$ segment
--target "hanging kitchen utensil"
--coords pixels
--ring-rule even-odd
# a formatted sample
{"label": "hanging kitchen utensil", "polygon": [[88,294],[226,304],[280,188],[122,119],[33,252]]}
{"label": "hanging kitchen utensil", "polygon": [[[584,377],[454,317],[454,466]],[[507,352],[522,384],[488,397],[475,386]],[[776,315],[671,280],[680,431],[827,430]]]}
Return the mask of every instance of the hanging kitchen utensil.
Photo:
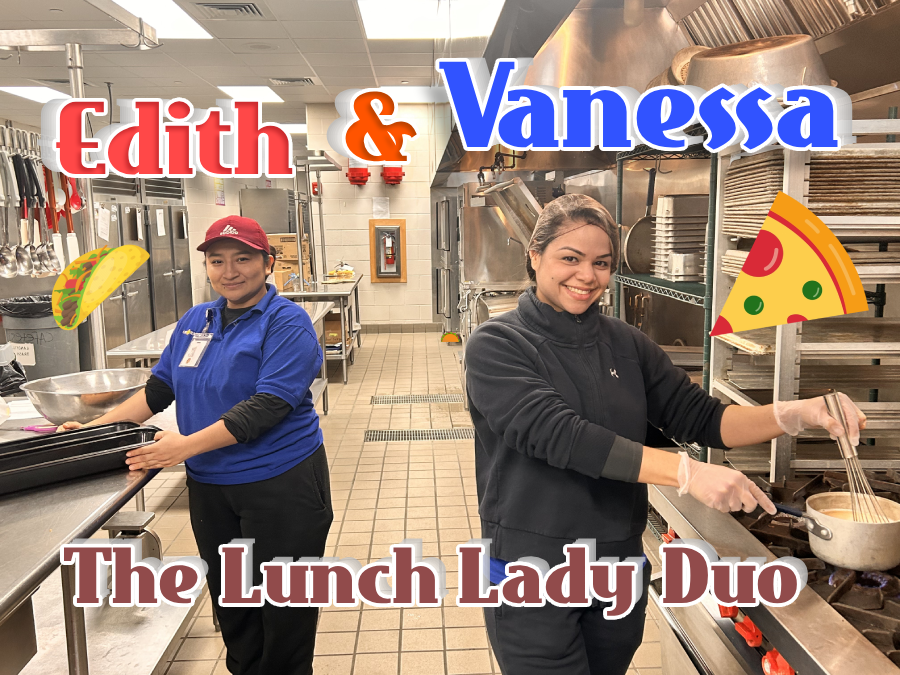
{"label": "hanging kitchen utensil", "polygon": [[9,245],[9,218],[15,216],[18,194],[8,155],[5,149],[8,145],[5,127],[0,129],[0,169],[0,184],[2,184],[5,199],[3,217],[3,238],[0,247],[0,278],[12,278],[18,275],[15,253]]}
{"label": "hanging kitchen utensil", "polygon": [[32,156],[25,159],[25,164],[32,190],[35,221],[32,222],[34,240],[36,244],[36,254],[45,273],[51,274],[59,272],[51,260],[47,249],[45,233],[45,215],[46,202],[43,181],[40,176],[36,162]]}
{"label": "hanging kitchen utensil", "polygon": [[19,275],[33,275],[35,271],[34,266],[36,261],[40,270],[39,262],[32,258],[29,245],[28,224],[28,204],[31,192],[23,157],[20,153],[24,151],[21,139],[16,133],[16,153],[12,156],[15,178],[18,189],[20,205],[23,210],[24,217],[20,219],[17,230],[19,242],[16,249],[16,255]]}
{"label": "hanging kitchen utensil", "polygon": [[653,201],[657,168],[649,169],[648,192],[645,215],[630,227],[625,236],[622,246],[626,263],[633,273],[650,274],[652,263],[652,250],[653,220],[650,215]]}
{"label": "hanging kitchen utensil", "polygon": [[[80,255],[78,241],[74,229],[72,217],[71,196],[67,186],[64,181],[65,203],[65,213],[67,224],[67,234],[66,241],[67,259],[71,265]],[[61,177],[65,182],[65,177]]]}
{"label": "hanging kitchen utensil", "polygon": [[47,200],[47,207],[46,211],[48,218],[48,225],[51,231],[48,237],[47,247],[51,260],[56,266],[56,271],[60,272],[65,265],[63,258],[63,248],[62,239],[58,229],[58,219],[55,192],[53,181],[52,172],[44,166],[43,171],[45,180]]}

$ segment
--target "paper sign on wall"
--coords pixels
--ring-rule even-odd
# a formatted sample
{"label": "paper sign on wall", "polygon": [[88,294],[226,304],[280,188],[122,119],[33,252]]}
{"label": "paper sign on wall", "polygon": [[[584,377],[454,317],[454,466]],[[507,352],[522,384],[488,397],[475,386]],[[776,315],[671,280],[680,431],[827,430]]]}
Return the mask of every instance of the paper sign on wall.
{"label": "paper sign on wall", "polygon": [[372,217],[376,219],[390,219],[390,197],[373,197],[372,200],[373,204],[372,213]]}
{"label": "paper sign on wall", "polygon": [[97,230],[99,238],[108,242],[109,240],[110,221],[111,213],[109,209],[101,207],[98,212],[97,225]]}
{"label": "paper sign on wall", "polygon": [[157,230],[158,236],[166,236],[165,225],[165,217],[163,209],[156,209],[156,220]]}
{"label": "paper sign on wall", "polygon": [[141,241],[143,240],[143,224],[142,209],[138,208],[136,212],[137,239]]}
{"label": "paper sign on wall", "polygon": [[214,178],[215,202],[216,206],[225,206],[225,195],[224,178]]}
{"label": "paper sign on wall", "polygon": [[36,362],[34,344],[30,343],[10,343],[15,351],[16,359],[22,366],[35,366]]}

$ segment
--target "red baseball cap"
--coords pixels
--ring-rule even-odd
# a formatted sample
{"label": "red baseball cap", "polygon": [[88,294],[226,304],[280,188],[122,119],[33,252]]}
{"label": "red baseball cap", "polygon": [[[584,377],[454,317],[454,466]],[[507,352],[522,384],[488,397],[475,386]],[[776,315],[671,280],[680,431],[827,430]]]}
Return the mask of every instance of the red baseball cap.
{"label": "red baseball cap", "polygon": [[270,247],[266,234],[257,221],[252,219],[235,215],[230,215],[216,221],[207,229],[204,241],[197,247],[197,251],[205,251],[212,243],[225,239],[233,239],[241,242],[255,249],[269,253]]}

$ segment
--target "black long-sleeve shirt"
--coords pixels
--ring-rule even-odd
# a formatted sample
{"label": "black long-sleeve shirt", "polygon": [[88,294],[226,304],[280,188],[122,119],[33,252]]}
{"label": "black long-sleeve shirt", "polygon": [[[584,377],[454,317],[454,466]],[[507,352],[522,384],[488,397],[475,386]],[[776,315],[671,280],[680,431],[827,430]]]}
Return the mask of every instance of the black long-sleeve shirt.
{"label": "black long-sleeve shirt", "polygon": [[492,556],[508,561],[535,555],[554,565],[564,561],[563,545],[580,538],[597,540],[597,555],[618,555],[633,542],[639,543],[647,518],[647,486],[637,482],[648,422],[676,440],[697,442],[712,447],[724,447],[719,430],[725,406],[693,383],[682,369],[675,367],[662,349],[639,331],[617,319],[601,316],[597,305],[578,317],[541,303],[530,289],[520,297],[517,309],[480,325],[465,346],[467,389],[475,431],[476,475],[483,537],[492,539]]}
{"label": "black long-sleeve shirt", "polygon": [[[226,428],[239,443],[245,443],[253,440],[275,426],[291,412],[291,405],[280,397],[267,393],[258,393],[237,404],[221,416]],[[161,412],[175,401],[175,394],[167,384],[152,374],[145,387],[145,393],[148,406],[155,415]],[[222,308],[224,328],[253,307],[234,309]]]}

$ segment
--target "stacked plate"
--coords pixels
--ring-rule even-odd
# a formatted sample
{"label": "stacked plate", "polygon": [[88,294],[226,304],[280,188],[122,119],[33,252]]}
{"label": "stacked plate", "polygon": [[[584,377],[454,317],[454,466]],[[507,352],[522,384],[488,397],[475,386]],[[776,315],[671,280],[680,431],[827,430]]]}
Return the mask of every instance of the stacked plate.
{"label": "stacked plate", "polygon": [[[704,280],[705,254],[709,201],[708,194],[694,195],[693,194],[663,196],[659,197],[654,223],[652,245],[652,276],[672,281],[699,281]],[[699,260],[690,257],[694,255],[698,256]]]}

